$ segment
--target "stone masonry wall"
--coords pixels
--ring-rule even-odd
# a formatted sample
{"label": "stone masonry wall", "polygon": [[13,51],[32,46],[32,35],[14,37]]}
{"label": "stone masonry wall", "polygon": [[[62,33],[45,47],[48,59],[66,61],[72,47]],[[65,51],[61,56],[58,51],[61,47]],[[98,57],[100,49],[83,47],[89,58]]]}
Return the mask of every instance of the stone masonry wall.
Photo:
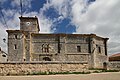
{"label": "stone masonry wall", "polygon": [[[105,56],[105,48],[104,39],[100,39],[94,38],[93,41],[93,46],[94,50],[93,55],[94,55],[93,60],[94,58],[93,62],[94,60],[94,68],[104,68],[104,66],[105,68],[104,63],[107,63],[108,62],[108,58],[106,54]],[[100,47],[100,51],[99,49]]]}
{"label": "stone masonry wall", "polygon": [[108,69],[116,70],[120,70],[120,61],[112,61],[114,62],[109,62],[108,65]]}
{"label": "stone masonry wall", "polygon": [[[31,45],[32,52],[31,52],[33,57],[33,61],[43,61],[44,56],[45,57],[49,57],[52,61],[87,61],[88,63],[89,47],[89,43],[87,39],[89,38],[85,36],[75,35],[77,36],[73,35],[69,35],[55,34],[32,34],[31,44],[32,46]],[[43,45],[49,45],[49,52],[44,52],[43,47]],[[80,46],[80,50],[82,51],[78,52],[77,50],[77,46]],[[83,55],[86,54],[88,55]]]}
{"label": "stone masonry wall", "polygon": [[9,62],[5,63],[0,63],[0,75],[14,75],[19,74],[17,75],[24,74],[31,74],[35,72],[68,72],[66,71],[73,72],[80,72],[87,69],[88,67],[87,63],[73,62],[23,62],[25,63],[19,62]]}
{"label": "stone masonry wall", "polygon": [[24,46],[23,48],[24,44],[24,34],[20,31],[12,31],[14,32],[9,32],[8,35],[8,61],[22,61],[23,60],[24,50]]}

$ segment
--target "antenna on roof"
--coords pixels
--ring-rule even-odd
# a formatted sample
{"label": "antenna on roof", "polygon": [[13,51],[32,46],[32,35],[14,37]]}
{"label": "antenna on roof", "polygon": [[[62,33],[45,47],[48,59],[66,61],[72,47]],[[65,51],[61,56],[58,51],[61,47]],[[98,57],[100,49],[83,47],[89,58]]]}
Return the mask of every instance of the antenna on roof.
{"label": "antenna on roof", "polygon": [[1,2],[0,3],[0,12],[4,22],[4,24],[7,28],[8,30],[8,26],[3,13],[2,11]]}
{"label": "antenna on roof", "polygon": [[21,18],[22,16],[22,0],[20,0],[20,4],[21,12]]}

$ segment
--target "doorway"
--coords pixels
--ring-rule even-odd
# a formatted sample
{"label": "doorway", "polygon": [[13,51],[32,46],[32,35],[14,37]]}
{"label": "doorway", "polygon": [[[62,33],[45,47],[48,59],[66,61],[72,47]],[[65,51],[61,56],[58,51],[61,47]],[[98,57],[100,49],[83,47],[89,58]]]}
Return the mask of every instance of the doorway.
{"label": "doorway", "polygon": [[105,61],[103,64],[103,69],[107,70],[107,63]]}
{"label": "doorway", "polygon": [[50,61],[52,60],[48,57],[44,57],[43,60],[44,61]]}

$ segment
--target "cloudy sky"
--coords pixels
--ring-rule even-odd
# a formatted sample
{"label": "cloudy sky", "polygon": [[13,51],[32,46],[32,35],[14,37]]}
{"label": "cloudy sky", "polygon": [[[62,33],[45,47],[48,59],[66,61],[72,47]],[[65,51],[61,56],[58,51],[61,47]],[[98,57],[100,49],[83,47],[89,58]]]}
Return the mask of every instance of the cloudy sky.
{"label": "cloudy sky", "polygon": [[[23,5],[22,15],[27,17],[36,16],[39,18],[40,30],[41,30],[40,33],[72,33],[87,34],[94,33],[98,35],[98,36],[107,37],[109,38],[108,45],[108,53],[111,54],[120,52],[120,9],[120,0],[22,0],[22,7]],[[20,5],[20,0],[0,0],[0,46],[1,46],[3,50],[7,52],[7,41],[5,42],[3,42],[4,37],[5,38],[7,39],[7,35],[6,30],[9,29],[19,29],[19,19],[21,10]]]}

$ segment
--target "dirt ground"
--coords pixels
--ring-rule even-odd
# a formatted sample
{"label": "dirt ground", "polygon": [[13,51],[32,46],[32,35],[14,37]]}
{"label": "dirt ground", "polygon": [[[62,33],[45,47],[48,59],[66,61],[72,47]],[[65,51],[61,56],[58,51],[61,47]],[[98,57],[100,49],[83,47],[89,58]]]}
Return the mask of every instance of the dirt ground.
{"label": "dirt ground", "polygon": [[120,72],[113,72],[111,73],[99,73],[85,74],[80,74],[76,75],[78,74],[63,75],[44,75],[30,76],[0,76],[0,80],[120,80]]}

